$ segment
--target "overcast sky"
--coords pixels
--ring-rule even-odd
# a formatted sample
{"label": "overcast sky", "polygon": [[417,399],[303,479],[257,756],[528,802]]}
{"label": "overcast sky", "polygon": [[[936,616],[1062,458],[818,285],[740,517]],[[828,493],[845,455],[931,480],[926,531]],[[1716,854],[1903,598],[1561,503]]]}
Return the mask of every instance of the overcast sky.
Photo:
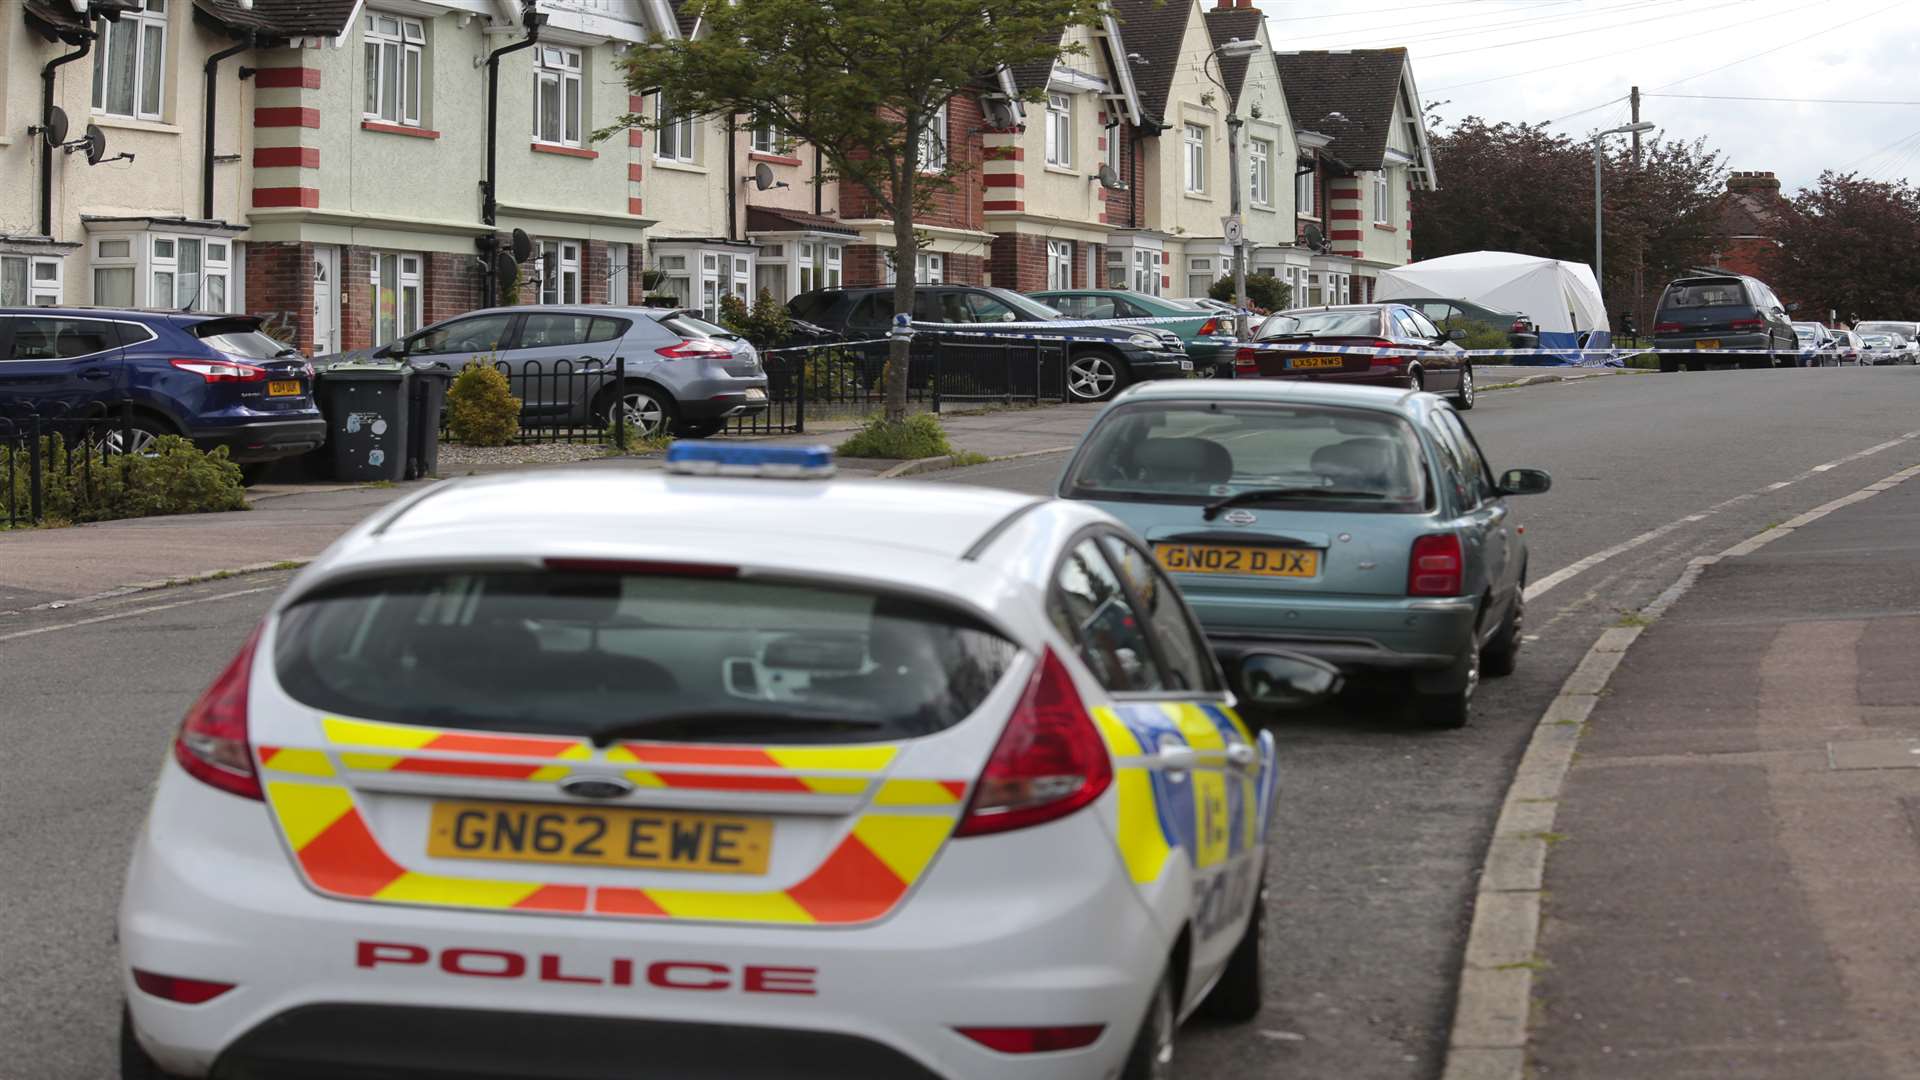
{"label": "overcast sky", "polygon": [[[1258,0],[1277,50],[1408,46],[1420,91],[1447,124],[1472,114],[1494,121],[1558,121],[1553,129],[1578,137],[1628,122],[1628,87],[1641,86],[1643,118],[1658,123],[1669,138],[1706,137],[1734,169],[1775,171],[1789,193],[1816,180],[1822,169],[1851,170],[1876,179],[1920,179],[1920,0],[1513,0]],[[1835,104],[1665,97],[1660,94],[1911,101],[1914,105]]]}

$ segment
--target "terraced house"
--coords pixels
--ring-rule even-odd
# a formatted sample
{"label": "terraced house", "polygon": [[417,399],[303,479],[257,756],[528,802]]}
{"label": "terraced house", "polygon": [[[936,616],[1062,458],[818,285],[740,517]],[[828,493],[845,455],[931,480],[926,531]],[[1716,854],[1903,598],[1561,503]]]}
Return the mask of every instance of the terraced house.
{"label": "terraced house", "polygon": [[1421,102],[1405,48],[1281,53],[1276,57],[1290,112],[1297,127],[1301,166],[1296,189],[1297,214],[1302,232],[1325,238],[1306,268],[1292,267],[1296,302],[1317,305],[1369,301],[1378,271],[1408,263],[1412,248],[1411,191],[1433,189],[1437,183]]}

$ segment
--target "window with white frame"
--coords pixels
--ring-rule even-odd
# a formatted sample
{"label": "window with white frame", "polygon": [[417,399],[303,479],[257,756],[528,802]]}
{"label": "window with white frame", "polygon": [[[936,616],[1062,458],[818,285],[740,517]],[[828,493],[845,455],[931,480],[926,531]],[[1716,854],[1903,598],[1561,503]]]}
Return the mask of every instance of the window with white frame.
{"label": "window with white frame", "polygon": [[424,25],[420,20],[375,12],[365,15],[363,37],[365,88],[363,113],[366,118],[394,124],[418,126],[421,122],[423,46],[425,42]]}
{"label": "window with white frame", "polygon": [[373,307],[373,346],[381,346],[404,337],[420,329],[422,325],[422,256],[414,253],[373,252],[370,276]]}
{"label": "window with white frame", "polygon": [[1065,168],[1073,166],[1072,144],[1073,137],[1072,98],[1069,94],[1048,94],[1045,121],[1045,160],[1048,165]]}
{"label": "window with white frame", "polygon": [[1216,279],[1213,269],[1213,258],[1190,258],[1188,269],[1187,295],[1191,297],[1205,297]]}
{"label": "window with white frame", "polygon": [[798,270],[799,292],[805,292],[820,288],[836,288],[841,285],[843,245],[823,242],[805,242],[800,245],[800,258]]}
{"label": "window with white frame", "polygon": [[630,267],[631,247],[628,243],[615,242],[608,244],[608,261],[607,294],[609,303],[619,305],[630,304],[630,283],[635,279]]}
{"label": "window with white frame", "polygon": [[1186,192],[1203,194],[1206,190],[1206,169],[1207,129],[1202,125],[1186,124],[1184,128],[1184,184]]}
{"label": "window with white frame", "polygon": [[584,55],[577,49],[540,45],[535,73],[534,140],[541,143],[581,147],[584,109],[582,72]]}
{"label": "window with white frame", "polygon": [[150,235],[148,291],[144,305],[202,312],[225,312],[229,310],[229,296],[232,274],[231,242],[225,239],[194,236]]}
{"label": "window with white frame", "polygon": [[43,257],[0,253],[0,306],[46,306],[62,304],[62,258],[57,256]]}
{"label": "window with white frame", "polygon": [[[944,255],[940,253],[926,252],[918,252],[915,257],[916,275],[916,284],[944,284]],[[887,251],[884,259],[886,266],[885,283],[891,284],[897,280],[893,252]]]}
{"label": "window with white frame", "polygon": [[656,118],[659,125],[656,134],[655,155],[658,160],[692,164],[696,161],[694,120],[691,116],[677,115],[664,94],[658,94],[656,98]]}
{"label": "window with white frame", "polygon": [[1316,190],[1317,163],[1302,162],[1301,171],[1297,172],[1295,179],[1296,213],[1303,216],[1317,217]]}
{"label": "window with white frame", "polygon": [[1133,286],[1134,291],[1156,296],[1160,295],[1162,290],[1159,266],[1159,252],[1148,249],[1140,249],[1133,253]]}
{"label": "window with white frame", "polygon": [[719,302],[723,287],[722,276],[721,256],[713,253],[702,253],[702,264],[700,308],[707,321],[717,322],[719,315]]}
{"label": "window with white frame", "polygon": [[942,103],[928,120],[920,135],[919,146],[920,169],[924,172],[939,172],[947,168],[949,160],[948,126],[949,112],[947,103]]}
{"label": "window with white frame", "polygon": [[1057,290],[1072,289],[1073,244],[1069,241],[1059,240],[1049,240],[1047,246],[1048,251],[1047,264],[1047,288]]}
{"label": "window with white frame", "polygon": [[689,269],[689,256],[682,254],[662,255],[655,256],[655,267],[666,275],[664,291],[675,298],[677,307],[691,307],[693,295],[693,276]]}
{"label": "window with white frame", "polygon": [[753,152],[771,155],[780,154],[782,147],[782,141],[778,129],[769,123],[752,128],[751,133],[751,148]]}
{"label": "window with white frame", "polygon": [[1105,161],[1116,177],[1121,176],[1121,145],[1123,126],[1116,124],[1105,129],[1106,140]]}
{"label": "window with white frame", "polygon": [[1391,192],[1388,173],[1384,168],[1374,174],[1373,183],[1374,223],[1383,225],[1391,223],[1392,217]]}
{"label": "window with white frame", "polygon": [[131,0],[117,21],[96,20],[96,46],[92,88],[92,108],[94,112],[156,121],[162,119],[169,0]]}
{"label": "window with white frame", "polygon": [[540,297],[542,303],[557,304],[576,304],[581,302],[581,245],[578,241],[555,240],[541,240],[537,246],[541,278]]}
{"label": "window with white frame", "polygon": [[1249,143],[1250,176],[1249,181],[1249,196],[1252,203],[1259,206],[1269,206],[1272,202],[1272,169],[1273,145],[1270,141],[1262,139],[1251,139]]}

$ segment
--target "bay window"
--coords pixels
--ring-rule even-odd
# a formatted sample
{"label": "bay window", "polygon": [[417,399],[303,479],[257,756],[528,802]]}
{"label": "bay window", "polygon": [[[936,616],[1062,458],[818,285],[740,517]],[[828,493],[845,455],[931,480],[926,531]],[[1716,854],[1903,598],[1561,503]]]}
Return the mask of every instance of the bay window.
{"label": "bay window", "polygon": [[578,147],[582,145],[583,110],[582,52],[575,49],[541,45],[535,73],[534,122],[534,140],[541,143]]}
{"label": "bay window", "polygon": [[420,20],[373,12],[366,15],[363,33],[365,84],[363,114],[366,119],[401,125],[417,126],[421,124],[421,96],[424,25]]}
{"label": "bay window", "polygon": [[98,113],[158,121],[162,118],[167,28],[168,0],[130,0],[117,22],[96,19],[97,48],[93,71],[92,110]]}

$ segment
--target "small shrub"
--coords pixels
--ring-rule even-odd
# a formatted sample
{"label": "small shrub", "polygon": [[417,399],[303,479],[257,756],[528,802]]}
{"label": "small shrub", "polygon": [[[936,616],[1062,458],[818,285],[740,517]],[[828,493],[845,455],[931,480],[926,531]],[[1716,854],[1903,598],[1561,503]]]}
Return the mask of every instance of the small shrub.
{"label": "small shrub", "polygon": [[1482,322],[1467,320],[1451,321],[1444,329],[1458,328],[1464,331],[1464,337],[1456,343],[1465,349],[1471,350],[1492,349],[1504,349],[1509,347],[1508,332],[1504,329]]}
{"label": "small shrub", "polygon": [[[1282,311],[1291,305],[1291,286],[1269,273],[1248,273],[1246,280],[1246,291],[1249,304],[1260,312]],[[1217,280],[1208,290],[1209,298],[1232,304],[1236,296],[1233,276],[1227,273]]]}
{"label": "small shrub", "polygon": [[817,401],[837,401],[856,400],[861,397],[865,389],[862,382],[862,365],[853,357],[838,349],[811,351],[803,360],[802,371],[807,399]]}
{"label": "small shrub", "polygon": [[792,319],[786,308],[767,291],[762,289],[750,309],[739,297],[729,295],[721,299],[719,325],[745,338],[759,349],[777,347],[792,334]]}
{"label": "small shrub", "polygon": [[502,446],[512,441],[518,433],[521,402],[511,394],[506,376],[484,358],[469,362],[453,380],[446,394],[447,425],[449,433],[455,441],[476,446]]}
{"label": "small shrub", "polygon": [[937,418],[931,414],[913,414],[896,423],[889,423],[882,417],[874,417],[837,449],[840,455],[853,458],[916,459],[951,454],[953,450]]}
{"label": "small shrub", "polygon": [[[43,515],[50,522],[84,523],[137,517],[248,510],[239,466],[229,461],[225,447],[205,453],[178,436],[161,436],[138,456],[103,455],[98,448],[69,447],[64,440],[52,437],[41,440]],[[0,449],[0,478],[12,473],[15,489],[7,496],[23,513],[30,505],[28,453],[16,449],[10,463],[8,450]]]}

